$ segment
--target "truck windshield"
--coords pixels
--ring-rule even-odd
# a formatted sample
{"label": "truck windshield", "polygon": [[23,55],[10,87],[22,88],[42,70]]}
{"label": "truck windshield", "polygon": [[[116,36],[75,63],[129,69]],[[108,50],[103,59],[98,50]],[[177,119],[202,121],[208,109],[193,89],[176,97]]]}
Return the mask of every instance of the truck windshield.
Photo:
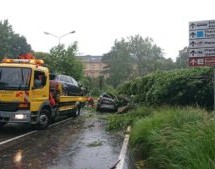
{"label": "truck windshield", "polygon": [[0,67],[0,90],[28,90],[29,88],[31,74],[31,70],[30,68],[26,68],[6,67]]}

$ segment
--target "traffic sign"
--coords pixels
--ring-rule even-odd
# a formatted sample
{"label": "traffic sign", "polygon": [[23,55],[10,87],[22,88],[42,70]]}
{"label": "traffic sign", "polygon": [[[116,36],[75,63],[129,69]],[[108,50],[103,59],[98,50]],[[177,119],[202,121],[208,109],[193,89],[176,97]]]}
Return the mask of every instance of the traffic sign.
{"label": "traffic sign", "polygon": [[190,49],[195,48],[205,48],[208,47],[206,48],[211,47],[215,47],[215,39],[192,39],[194,40],[189,40],[189,47]]}
{"label": "traffic sign", "polygon": [[205,57],[203,56],[207,57],[210,57],[215,56],[215,47],[213,48],[195,48],[189,49],[189,57]]}
{"label": "traffic sign", "polygon": [[[191,22],[189,24],[189,66],[215,66],[215,20],[205,20],[207,21],[203,21]],[[214,112],[215,110],[215,80],[214,82]],[[215,78],[215,67],[214,69],[214,80]]]}
{"label": "traffic sign", "polygon": [[207,20],[205,21],[200,21],[190,22],[189,25],[189,66],[215,66],[215,20]]}
{"label": "traffic sign", "polygon": [[196,30],[203,29],[201,30],[208,29],[215,29],[215,20],[207,20],[205,21],[200,21],[190,22],[189,25],[189,30]]}
{"label": "traffic sign", "polygon": [[204,58],[189,58],[189,66],[204,66]]}
{"label": "traffic sign", "polygon": [[195,66],[193,67],[198,66],[214,66],[215,64],[215,56],[213,57],[197,57],[189,58],[189,66]]}
{"label": "traffic sign", "polygon": [[206,29],[204,30],[196,30],[190,31],[189,35],[190,39],[199,39],[206,38],[210,39],[211,38],[215,38],[215,29]]}

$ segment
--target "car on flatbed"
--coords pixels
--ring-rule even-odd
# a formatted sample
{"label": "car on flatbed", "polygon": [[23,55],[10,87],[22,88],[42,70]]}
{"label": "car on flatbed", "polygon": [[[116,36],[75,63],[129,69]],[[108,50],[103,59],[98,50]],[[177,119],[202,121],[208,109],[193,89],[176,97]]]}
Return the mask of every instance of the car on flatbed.
{"label": "car on flatbed", "polygon": [[53,82],[58,82],[62,84],[63,90],[64,95],[71,96],[83,96],[84,94],[84,92],[81,85],[72,77],[67,75],[57,74],[50,74],[50,80]]}

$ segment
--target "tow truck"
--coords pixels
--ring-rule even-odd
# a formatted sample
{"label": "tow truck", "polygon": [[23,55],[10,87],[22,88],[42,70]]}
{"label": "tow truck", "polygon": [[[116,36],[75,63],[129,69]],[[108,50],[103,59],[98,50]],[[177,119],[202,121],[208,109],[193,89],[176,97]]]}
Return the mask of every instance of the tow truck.
{"label": "tow truck", "polygon": [[[49,70],[47,67],[43,66],[44,62],[43,60],[37,59],[32,55],[31,57],[19,56],[19,59],[10,59],[4,58],[0,64],[0,127],[8,123],[28,123],[35,127],[39,129],[43,129],[47,128],[52,121],[59,115],[76,116],[80,115],[80,111],[82,103],[86,102],[88,98],[85,96],[65,96],[62,91],[62,84],[58,83],[59,82],[50,81],[49,76]],[[36,83],[37,80],[40,80],[40,84]]]}

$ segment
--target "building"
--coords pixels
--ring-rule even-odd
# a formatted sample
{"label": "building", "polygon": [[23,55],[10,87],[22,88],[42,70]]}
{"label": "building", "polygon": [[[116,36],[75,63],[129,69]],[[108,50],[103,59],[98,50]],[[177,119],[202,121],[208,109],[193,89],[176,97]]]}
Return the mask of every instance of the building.
{"label": "building", "polygon": [[78,59],[83,63],[84,69],[84,76],[89,77],[96,78],[100,76],[102,76],[106,78],[108,77],[108,75],[107,71],[104,70],[107,70],[106,65],[106,64],[102,62],[102,56],[95,56],[87,55],[85,56],[77,56],[77,60]]}

